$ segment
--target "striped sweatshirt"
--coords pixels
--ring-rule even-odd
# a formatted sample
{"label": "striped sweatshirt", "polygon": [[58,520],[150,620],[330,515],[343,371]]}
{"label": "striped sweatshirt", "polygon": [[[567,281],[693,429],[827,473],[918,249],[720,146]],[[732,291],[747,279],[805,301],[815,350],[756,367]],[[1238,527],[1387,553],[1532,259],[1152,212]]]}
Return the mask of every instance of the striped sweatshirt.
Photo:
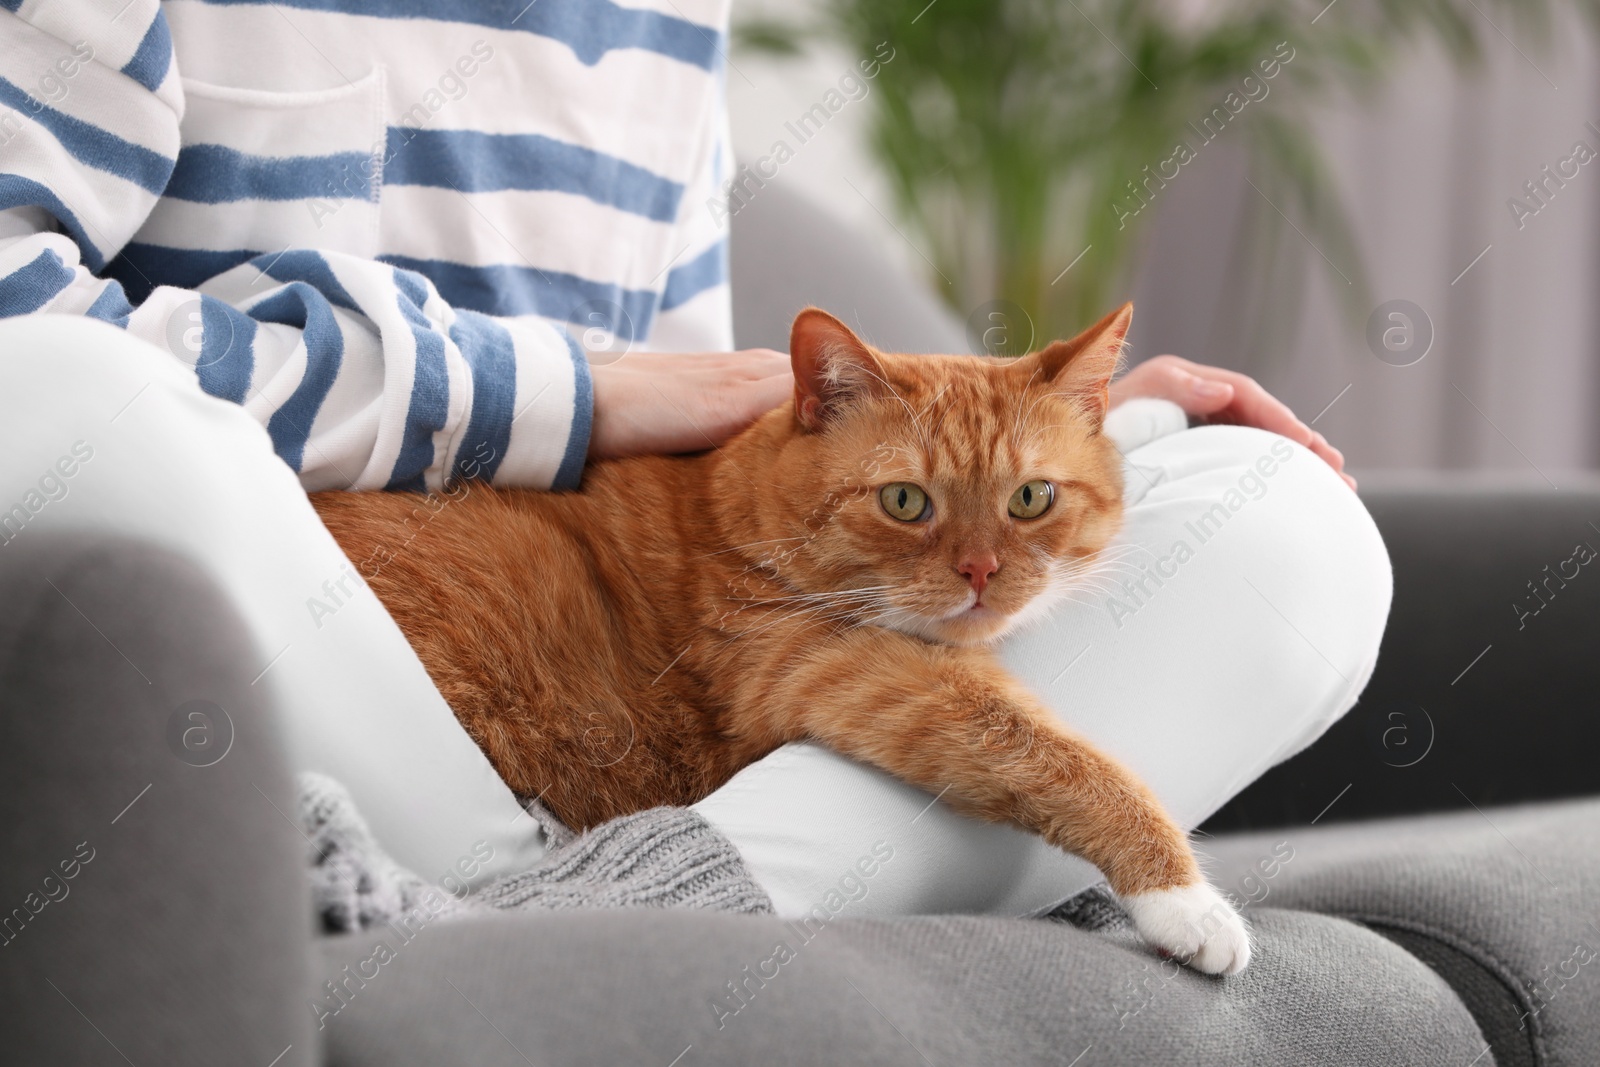
{"label": "striped sweatshirt", "polygon": [[724,76],[727,0],[166,0],[0,0],[0,316],[46,313],[90,316],[120,326],[193,366],[204,391],[244,405],[307,488],[437,489],[463,475],[534,487],[575,488],[587,450],[593,400],[587,353],[626,349],[730,350],[726,236],[707,207],[729,165]]}

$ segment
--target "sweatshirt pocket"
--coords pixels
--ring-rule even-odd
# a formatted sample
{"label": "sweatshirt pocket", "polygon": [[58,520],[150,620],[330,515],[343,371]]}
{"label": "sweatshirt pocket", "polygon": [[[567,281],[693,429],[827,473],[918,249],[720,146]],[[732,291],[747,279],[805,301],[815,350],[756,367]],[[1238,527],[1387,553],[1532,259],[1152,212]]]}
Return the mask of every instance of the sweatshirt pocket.
{"label": "sweatshirt pocket", "polygon": [[363,79],[334,88],[295,92],[239,88],[183,79],[186,106],[180,129],[182,144],[174,174],[156,207],[134,240],[148,249],[161,249],[177,272],[165,271],[164,283],[192,286],[254,255],[274,255],[289,248],[339,251],[371,259],[379,247],[379,205],[386,134],[383,67],[377,66]]}

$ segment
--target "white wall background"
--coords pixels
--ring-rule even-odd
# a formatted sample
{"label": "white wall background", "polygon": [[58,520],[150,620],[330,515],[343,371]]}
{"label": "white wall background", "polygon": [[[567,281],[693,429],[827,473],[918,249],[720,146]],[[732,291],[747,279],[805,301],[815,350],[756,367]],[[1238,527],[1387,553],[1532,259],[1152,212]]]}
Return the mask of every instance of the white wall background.
{"label": "white wall background", "polygon": [[[909,234],[896,218],[889,187],[866,148],[866,126],[873,93],[870,82],[867,96],[848,103],[830,119],[823,131],[800,147],[775,180],[820,204],[881,247],[884,252],[908,271],[931,276],[928,266],[907,240]],[[846,73],[857,72],[857,58],[838,48],[788,59],[733,53],[728,79],[729,106],[735,151],[741,161],[752,161],[769,154],[774,140],[781,138],[794,145],[796,138],[784,128],[819,101]],[[735,17],[766,11],[787,19],[813,4],[813,0],[789,0],[784,4],[763,0],[736,0]]]}

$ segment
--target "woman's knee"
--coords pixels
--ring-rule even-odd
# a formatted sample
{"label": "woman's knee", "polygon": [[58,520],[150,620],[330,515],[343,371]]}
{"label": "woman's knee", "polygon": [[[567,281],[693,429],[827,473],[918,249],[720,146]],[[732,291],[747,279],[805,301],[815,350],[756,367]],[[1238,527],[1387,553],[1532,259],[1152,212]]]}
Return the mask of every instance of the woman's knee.
{"label": "woman's knee", "polygon": [[1205,440],[1205,454],[1213,463],[1223,490],[1201,516],[1211,526],[1219,526],[1247,508],[1257,511],[1262,521],[1246,528],[1246,536],[1257,543],[1249,551],[1268,551],[1290,575],[1332,574],[1334,581],[1304,582],[1307,592],[1331,593],[1336,604],[1304,604],[1308,611],[1332,611],[1336,607],[1362,609],[1352,613],[1352,621],[1365,625],[1375,655],[1392,596],[1392,572],[1388,554],[1378,529],[1358,495],[1326,463],[1309,450],[1279,435],[1251,427],[1213,426],[1187,431],[1186,436]]}
{"label": "woman's knee", "polygon": [[169,397],[179,411],[185,408],[254,422],[239,406],[208,395],[202,388],[194,367],[164,348],[110,324],[78,316],[32,315],[0,320],[0,392],[20,412],[48,413],[58,420],[82,415],[101,422],[116,421],[120,429],[124,412],[155,397]]}
{"label": "woman's knee", "polygon": [[1203,545],[1227,532],[1241,541],[1234,549],[1247,559],[1262,550],[1300,571],[1333,571],[1348,585],[1351,598],[1381,605],[1385,617],[1393,583],[1387,552],[1375,524],[1357,494],[1318,456],[1280,435],[1251,427],[1215,425],[1196,428],[1159,439],[1129,456],[1134,465],[1156,467],[1163,483],[1153,501],[1181,499],[1192,504],[1183,530]]}
{"label": "woman's knee", "polygon": [[42,314],[0,319],[0,370],[13,374],[31,370],[37,374],[71,374],[84,366],[92,366],[106,378],[143,382],[164,369],[182,371],[186,369],[173,355],[125,330],[99,320],[76,316]]}
{"label": "woman's knee", "polygon": [[135,452],[156,470],[177,453],[210,452],[225,451],[232,456],[272,453],[265,429],[239,405],[205,394],[192,367],[161,348],[104,322],[77,317],[39,315],[0,320],[0,437],[17,446],[8,450],[13,460],[31,469],[18,453],[33,444],[58,451],[81,437],[86,448],[98,450],[103,444]]}
{"label": "woman's knee", "polygon": [[108,323],[74,316],[32,315],[0,321],[0,396],[6,397],[7,426],[14,429],[22,419],[36,424],[47,421],[63,428],[80,423],[103,426],[118,418],[136,399],[148,399],[151,393],[196,390],[194,376],[172,356]]}
{"label": "woman's knee", "polygon": [[1154,465],[1164,476],[1139,505],[1163,512],[1158,524],[1196,557],[1211,556],[1213,580],[1227,583],[1217,591],[1241,599],[1246,618],[1256,618],[1262,656],[1270,657],[1276,642],[1303,653],[1308,645],[1334,674],[1306,679],[1308,727],[1318,733],[1352,705],[1375,665],[1392,597],[1392,570],[1380,533],[1360,499],[1326,463],[1306,449],[1277,434],[1249,427],[1208,426],[1169,435],[1129,456],[1131,463]]}

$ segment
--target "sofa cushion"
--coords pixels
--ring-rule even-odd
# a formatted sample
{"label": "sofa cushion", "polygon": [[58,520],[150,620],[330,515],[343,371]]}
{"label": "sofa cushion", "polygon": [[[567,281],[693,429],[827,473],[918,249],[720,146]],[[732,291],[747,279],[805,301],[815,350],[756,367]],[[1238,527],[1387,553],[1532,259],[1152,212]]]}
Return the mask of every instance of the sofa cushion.
{"label": "sofa cushion", "polygon": [[985,1064],[1329,1064],[1467,1064],[1485,1045],[1469,1013],[1439,976],[1389,940],[1339,918],[1267,909],[1254,916],[1260,952],[1249,970],[1228,980],[1201,976],[1158,958],[1125,930],[1090,932],[1061,922],[961,917],[834,921],[805,938],[794,926],[773,918],[672,911],[490,916],[422,928],[408,943],[376,931],[322,941],[323,978],[345,986],[318,1007],[331,1065],[393,1065],[398,1063],[703,1065],[764,1063]]}
{"label": "sofa cushion", "polygon": [[1388,548],[1394,567],[1394,600],[1375,672],[1358,705],[1306,751],[1272,769],[1214,814],[1202,829],[1216,835],[1312,821],[1353,781],[1323,822],[1470,809],[1468,798],[1484,807],[1600,795],[1600,717],[1591,713],[1599,673],[1593,651],[1600,643],[1600,584],[1583,561],[1589,547],[1600,550],[1600,478],[1564,478],[1560,490],[1486,474],[1387,474],[1363,471],[1361,494]]}
{"label": "sofa cushion", "polygon": [[[1477,1018],[1499,1065],[1585,1065],[1600,1063],[1600,800],[1586,800],[1231,836],[1208,842],[1216,884],[1278,908],[1303,909],[1356,920],[1411,950],[1450,981]],[[1265,856],[1276,856],[1272,878],[1263,877]],[[1293,855],[1287,863],[1281,861],[1286,842]]]}

